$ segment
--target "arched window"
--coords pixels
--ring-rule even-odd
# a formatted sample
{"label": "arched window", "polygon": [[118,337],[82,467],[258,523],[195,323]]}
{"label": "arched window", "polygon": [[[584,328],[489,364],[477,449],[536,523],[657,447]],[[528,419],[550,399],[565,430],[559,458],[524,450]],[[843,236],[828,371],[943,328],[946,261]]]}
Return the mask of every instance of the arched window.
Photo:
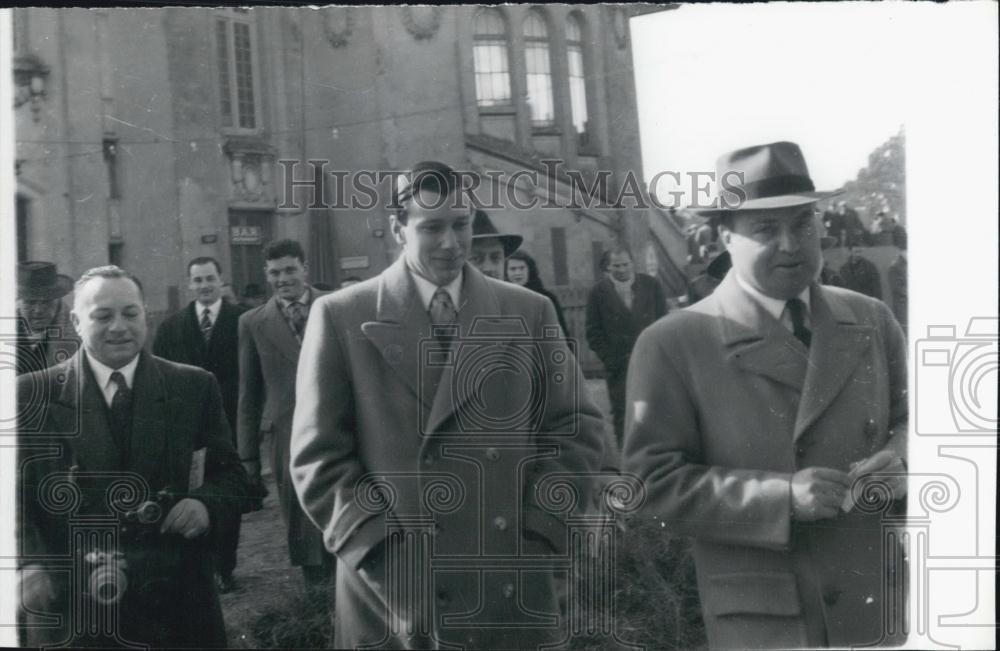
{"label": "arched window", "polygon": [[485,107],[510,104],[511,99],[508,57],[507,26],[503,15],[498,8],[484,8],[477,12],[474,22],[474,43],[473,48],[477,106]]}
{"label": "arched window", "polygon": [[544,17],[538,10],[530,10],[523,23],[525,47],[527,99],[532,126],[551,126],[554,122],[554,110],[553,89],[547,24]]}
{"label": "arched window", "polygon": [[586,87],[586,79],[583,46],[583,27],[580,15],[575,12],[568,15],[566,26],[566,36],[570,98],[572,122],[577,133],[581,146],[587,146],[588,118]]}

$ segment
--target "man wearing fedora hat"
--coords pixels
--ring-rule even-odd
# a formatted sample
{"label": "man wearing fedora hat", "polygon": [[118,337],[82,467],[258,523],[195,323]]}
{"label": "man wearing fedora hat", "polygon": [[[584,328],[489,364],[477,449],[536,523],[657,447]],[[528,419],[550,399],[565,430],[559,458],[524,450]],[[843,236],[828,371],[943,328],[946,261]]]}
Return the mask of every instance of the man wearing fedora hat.
{"label": "man wearing fedora hat", "polygon": [[17,345],[16,374],[20,375],[52,366],[71,357],[79,349],[79,340],[69,320],[69,312],[61,299],[72,291],[73,281],[71,277],[58,273],[55,263],[40,261],[27,261],[17,264]]}
{"label": "man wearing fedora hat", "polygon": [[472,224],[471,251],[469,261],[485,275],[498,280],[504,280],[505,260],[520,247],[523,239],[521,235],[511,234],[501,234],[494,225],[485,211],[478,209],[474,213]]}
{"label": "man wearing fedora hat", "polygon": [[[316,299],[305,333],[296,381],[296,399],[291,444],[291,476],[303,507],[323,533],[325,546],[337,556],[335,648],[534,648],[566,638],[565,618],[559,617],[558,576],[551,559],[568,554],[568,514],[589,509],[602,450],[600,414],[583,388],[582,373],[563,340],[552,302],[531,290],[487,276],[467,261],[474,233],[471,199],[457,172],[441,162],[426,161],[396,178],[390,228],[403,253],[380,275]],[[554,480],[580,498],[554,509],[543,499]]]}
{"label": "man wearing fedora hat", "polygon": [[[647,498],[642,516],[664,525],[666,531],[693,537],[699,588],[709,644],[712,648],[791,648],[899,643],[901,598],[888,581],[905,573],[894,565],[895,548],[884,539],[882,514],[904,506],[907,419],[905,343],[900,328],[884,303],[848,290],[817,284],[821,258],[820,227],[814,204],[829,194],[815,191],[799,147],[788,141],[737,150],[719,159],[719,178],[736,171],[742,182],[732,188],[739,201],[710,212],[733,265],[711,296],[654,324],[640,335],[630,364],[624,468],[644,479]],[[872,501],[870,483],[877,478],[888,493]]]}

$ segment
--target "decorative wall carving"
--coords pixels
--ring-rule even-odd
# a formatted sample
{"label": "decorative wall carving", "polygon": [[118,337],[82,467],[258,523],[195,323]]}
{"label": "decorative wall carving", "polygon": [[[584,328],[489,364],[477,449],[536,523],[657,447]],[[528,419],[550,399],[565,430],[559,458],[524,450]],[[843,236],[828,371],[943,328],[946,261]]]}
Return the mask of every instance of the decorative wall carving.
{"label": "decorative wall carving", "polygon": [[435,35],[440,27],[442,19],[442,8],[437,6],[416,5],[418,6],[403,6],[401,15],[404,25],[409,33],[417,40],[430,39]]}
{"label": "decorative wall carving", "polygon": [[257,138],[240,138],[234,137],[227,140],[223,149],[228,159],[230,186],[230,201],[237,203],[251,203],[270,204],[275,202],[274,189],[272,182],[272,174],[275,156],[275,151],[267,142]]}
{"label": "decorative wall carving", "polygon": [[356,19],[353,7],[329,7],[323,10],[324,29],[327,39],[333,48],[346,46],[355,28]]}

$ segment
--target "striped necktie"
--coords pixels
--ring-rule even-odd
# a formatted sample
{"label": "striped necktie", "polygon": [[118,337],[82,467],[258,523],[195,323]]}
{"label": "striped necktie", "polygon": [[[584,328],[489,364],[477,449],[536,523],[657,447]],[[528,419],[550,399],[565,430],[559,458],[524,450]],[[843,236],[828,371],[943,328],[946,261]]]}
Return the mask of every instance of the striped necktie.
{"label": "striped necktie", "polygon": [[207,344],[210,339],[213,325],[210,314],[210,309],[206,307],[203,312],[200,322],[200,329],[204,340]]}

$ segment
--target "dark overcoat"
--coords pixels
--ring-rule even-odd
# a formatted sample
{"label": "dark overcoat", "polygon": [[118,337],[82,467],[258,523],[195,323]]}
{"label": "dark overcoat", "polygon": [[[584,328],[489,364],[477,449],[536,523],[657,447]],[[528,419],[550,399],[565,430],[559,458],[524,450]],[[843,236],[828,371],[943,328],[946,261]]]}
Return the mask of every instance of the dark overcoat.
{"label": "dark overcoat", "polygon": [[905,457],[907,424],[905,343],[898,325],[885,304],[845,289],[816,285],[811,286],[812,345],[808,349],[739,286],[732,270],[711,296],[654,324],[639,336],[630,365],[624,468],[642,478],[648,495],[642,517],[670,532],[693,537],[699,588],[709,643],[712,648],[796,648],[819,645],[844,646],[877,643],[890,631],[885,614],[892,609],[885,582],[893,571],[894,547],[883,539],[883,512],[892,505],[855,509],[836,518],[807,523],[792,521],[790,479],[800,469],[819,465],[848,472],[850,464],[888,447]]}
{"label": "dark overcoat", "polygon": [[[458,315],[459,339],[443,350],[431,334],[431,324],[414,282],[402,258],[377,277],[319,299],[309,320],[299,369],[291,461],[292,477],[303,506],[322,531],[327,548],[338,556],[336,596],[336,647],[438,648],[450,643],[462,648],[530,648],[565,637],[565,619],[560,617],[550,560],[568,553],[567,512],[588,511],[602,452],[602,418],[584,389],[582,375],[561,334],[551,301],[527,289],[488,278],[466,263]],[[554,506],[553,497],[577,496]]]}
{"label": "dark overcoat", "polygon": [[[246,477],[233,447],[216,380],[208,372],[142,353],[133,380],[131,439],[126,451],[119,448],[111,434],[106,403],[82,352],[62,364],[18,378],[19,428],[18,533],[20,566],[42,566],[51,578],[58,596],[48,611],[26,613],[24,643],[29,646],[143,643],[155,646],[226,646],[225,628],[213,580],[207,534],[189,542],[174,533],[152,538],[141,548],[151,552],[146,558],[132,552],[127,531],[120,529],[125,512],[164,489],[170,489],[176,498],[193,497],[206,505],[211,526],[239,507],[237,497],[246,491]],[[86,552],[116,548],[125,552],[124,579],[129,582],[116,612],[98,609],[88,594],[90,577],[97,566],[86,561]],[[202,484],[192,489],[192,463],[204,448]],[[139,585],[157,585],[154,600],[135,601]],[[142,564],[153,557],[163,562],[158,568]],[[99,616],[110,617],[102,626]],[[97,634],[87,634],[90,625]]]}

